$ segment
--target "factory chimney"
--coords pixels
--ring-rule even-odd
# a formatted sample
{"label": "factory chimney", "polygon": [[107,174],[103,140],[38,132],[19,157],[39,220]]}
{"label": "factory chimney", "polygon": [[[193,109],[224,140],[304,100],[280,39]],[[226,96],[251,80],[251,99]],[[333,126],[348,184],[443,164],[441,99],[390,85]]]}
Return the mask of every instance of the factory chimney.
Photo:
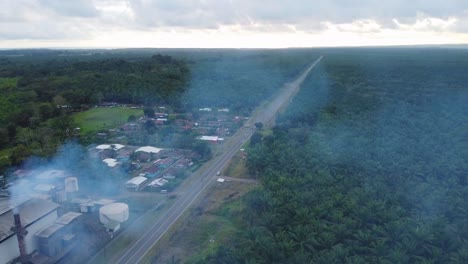
{"label": "factory chimney", "polygon": [[29,256],[27,255],[24,238],[27,234],[28,233],[26,229],[24,229],[21,223],[20,213],[16,210],[14,212],[14,227],[12,227],[12,230],[16,233],[17,237],[20,254],[19,260],[22,264],[29,263]]}

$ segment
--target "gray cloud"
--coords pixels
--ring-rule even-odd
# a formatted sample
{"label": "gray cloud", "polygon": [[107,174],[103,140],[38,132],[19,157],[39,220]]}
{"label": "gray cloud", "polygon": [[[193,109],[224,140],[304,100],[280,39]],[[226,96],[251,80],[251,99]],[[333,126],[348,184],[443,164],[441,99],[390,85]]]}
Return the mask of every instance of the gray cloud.
{"label": "gray cloud", "polygon": [[[468,15],[468,1],[464,0],[395,0],[391,1],[373,0],[293,0],[289,1],[267,0],[0,0],[0,39],[46,39],[76,36],[89,36],[94,31],[133,29],[150,31],[156,29],[216,29],[222,26],[239,26],[248,31],[261,32],[290,31],[294,28],[306,32],[316,32],[324,29],[324,21],[333,24],[343,24],[367,19],[376,21],[382,29],[397,28],[402,24],[412,25],[422,16],[444,19],[455,18],[461,22],[447,29],[456,32],[466,32],[466,23]],[[396,18],[400,25],[393,22]],[[428,25],[427,30],[432,29]]]}
{"label": "gray cloud", "polygon": [[94,4],[92,0],[38,0],[39,4],[44,7],[54,11],[57,14],[61,16],[82,17],[96,17],[99,13]]}
{"label": "gray cloud", "polygon": [[468,1],[462,0],[447,0],[443,1],[435,0],[415,0],[411,1],[403,0],[386,1],[366,0],[327,0],[309,1],[305,0],[285,1],[267,0],[263,1],[241,0],[205,0],[165,1],[129,0],[130,6],[134,12],[138,22],[146,26],[181,26],[191,25],[195,27],[216,27],[220,25],[239,24],[248,24],[254,22],[272,24],[309,24],[313,26],[317,23],[328,21],[334,23],[347,23],[361,19],[373,19],[384,25],[392,25],[392,20],[397,19],[403,22],[413,22],[418,14],[424,14],[428,16],[445,19],[452,16],[457,17],[464,16],[468,8]]}

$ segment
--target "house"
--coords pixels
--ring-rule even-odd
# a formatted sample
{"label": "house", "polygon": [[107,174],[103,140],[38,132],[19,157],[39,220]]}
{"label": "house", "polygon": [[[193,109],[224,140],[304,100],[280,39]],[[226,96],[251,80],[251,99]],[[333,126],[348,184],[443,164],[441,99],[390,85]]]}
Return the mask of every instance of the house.
{"label": "house", "polygon": [[163,159],[159,159],[153,163],[160,168],[165,169],[163,168],[168,168],[170,165],[174,163],[174,160],[170,158],[167,158]]}
{"label": "house", "polygon": [[120,163],[115,159],[111,158],[107,158],[103,160],[104,164],[105,162],[107,166],[111,168],[117,167],[116,166]]}
{"label": "house", "polygon": [[138,176],[136,177],[135,177],[126,182],[126,187],[129,189],[135,190],[136,191],[140,189],[147,180],[147,178],[146,177]]}
{"label": "house", "polygon": [[216,143],[224,141],[224,138],[221,138],[217,136],[201,136],[196,139],[200,140],[207,141],[214,143]]}
{"label": "house", "polygon": [[154,165],[152,165],[152,166],[144,170],[144,174],[149,178],[153,178],[157,176],[160,172],[161,170],[158,166]]}
{"label": "house", "polygon": [[149,187],[158,188],[164,186],[167,182],[168,184],[168,180],[167,180],[163,178],[159,178],[152,180],[148,185]]}
{"label": "house", "polygon": [[143,146],[145,147],[141,147],[134,151],[137,152],[143,152],[156,154],[159,153],[162,149],[150,146]]}
{"label": "house", "polygon": [[200,108],[199,111],[206,112],[210,112],[213,110],[210,108],[206,107],[204,108]]}

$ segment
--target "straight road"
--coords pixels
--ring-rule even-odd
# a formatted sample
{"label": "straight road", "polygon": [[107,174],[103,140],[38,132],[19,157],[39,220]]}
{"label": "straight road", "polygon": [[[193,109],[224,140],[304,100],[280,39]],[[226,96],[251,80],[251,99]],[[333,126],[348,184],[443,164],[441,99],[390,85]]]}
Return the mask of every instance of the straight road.
{"label": "straight road", "polygon": [[245,141],[249,139],[255,131],[253,124],[257,122],[268,123],[273,120],[276,113],[291,100],[291,99],[299,90],[300,86],[310,72],[320,61],[323,57],[321,56],[297,77],[293,82],[285,84],[280,94],[261,111],[254,116],[249,121],[250,127],[240,130],[231,137],[228,141],[224,143],[228,149],[223,153],[215,158],[206,168],[202,168],[192,175],[193,180],[183,190],[179,190],[179,194],[174,203],[167,210],[163,210],[162,215],[149,226],[145,234],[140,237],[137,241],[129,246],[124,253],[116,256],[109,261],[109,263],[126,264],[130,264],[139,263],[148,252],[163,236],[185,211],[210,184],[215,183],[218,176],[216,174],[224,168],[243,145]]}

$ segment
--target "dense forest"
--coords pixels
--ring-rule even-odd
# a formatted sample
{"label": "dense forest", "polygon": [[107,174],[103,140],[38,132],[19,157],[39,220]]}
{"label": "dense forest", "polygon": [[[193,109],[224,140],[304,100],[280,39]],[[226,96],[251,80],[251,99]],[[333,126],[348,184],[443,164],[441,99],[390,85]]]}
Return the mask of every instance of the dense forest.
{"label": "dense forest", "polygon": [[391,49],[356,49],[327,54],[303,85],[301,90],[285,112],[280,115],[272,134],[253,142],[248,152],[248,169],[261,180],[263,186],[244,197],[242,213],[232,212],[231,217],[239,228],[227,244],[219,246],[214,253],[198,263],[468,263],[468,206],[466,202],[468,195],[467,183],[468,171],[468,88],[468,52],[461,50]]}
{"label": "dense forest", "polygon": [[186,87],[186,83],[189,76],[189,70],[185,62],[166,55],[138,56],[134,57],[109,54],[99,55],[81,55],[76,52],[66,53],[55,51],[32,50],[34,51],[22,51],[29,56],[0,56],[0,138],[0,149],[8,149],[9,155],[1,155],[0,162],[1,169],[18,164],[31,155],[52,156],[58,147],[68,138],[73,137],[73,125],[69,113],[83,110],[106,101],[110,101],[125,104],[142,104],[149,105],[157,103],[179,107],[180,98]]}

